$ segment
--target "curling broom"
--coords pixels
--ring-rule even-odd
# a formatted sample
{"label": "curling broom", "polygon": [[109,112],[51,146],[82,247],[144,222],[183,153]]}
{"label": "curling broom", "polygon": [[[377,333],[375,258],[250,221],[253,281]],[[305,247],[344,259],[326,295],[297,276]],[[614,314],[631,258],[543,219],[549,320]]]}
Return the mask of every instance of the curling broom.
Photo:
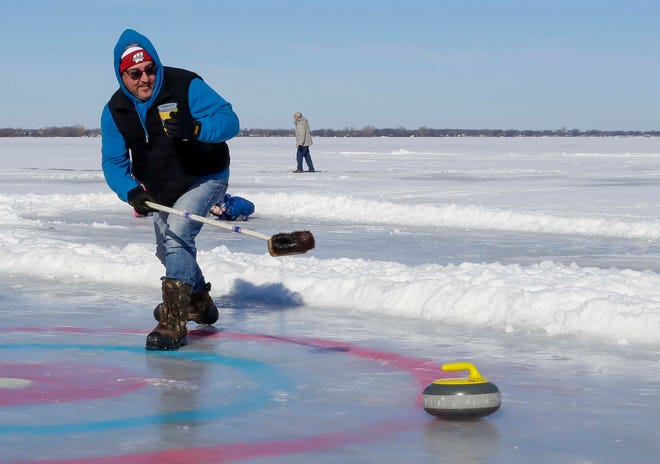
{"label": "curling broom", "polygon": [[296,231],[289,233],[280,233],[270,236],[238,226],[231,225],[217,220],[168,207],[149,201],[145,201],[146,205],[153,209],[167,213],[183,217],[245,235],[263,240],[267,242],[269,254],[272,256],[284,256],[298,254],[303,254],[315,247],[315,239],[313,235],[310,231]]}

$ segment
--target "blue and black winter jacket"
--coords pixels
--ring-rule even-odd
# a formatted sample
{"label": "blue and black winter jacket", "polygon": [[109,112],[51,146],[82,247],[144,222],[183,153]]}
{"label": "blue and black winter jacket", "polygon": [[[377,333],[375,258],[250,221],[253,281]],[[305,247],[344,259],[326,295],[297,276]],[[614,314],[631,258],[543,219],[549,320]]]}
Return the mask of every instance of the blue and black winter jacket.
{"label": "blue and black winter jacket", "polygon": [[[156,50],[148,39],[135,31],[128,29],[121,36],[114,50],[114,69],[120,87],[113,95],[104,108],[101,119],[102,137],[102,166],[107,183],[120,199],[127,201],[127,192],[142,183],[157,202],[170,206],[198,179],[204,177],[227,177],[230,161],[228,148],[225,141],[235,136],[239,130],[239,122],[230,104],[219,95],[196,74],[186,70],[162,66]],[[122,53],[130,44],[137,44],[146,50],[158,67],[152,95],[148,101],[142,101],[133,96],[123,84],[119,68]],[[182,141],[170,138],[165,133],[157,111],[158,104],[177,101],[179,111],[186,111],[202,124],[197,141]]]}

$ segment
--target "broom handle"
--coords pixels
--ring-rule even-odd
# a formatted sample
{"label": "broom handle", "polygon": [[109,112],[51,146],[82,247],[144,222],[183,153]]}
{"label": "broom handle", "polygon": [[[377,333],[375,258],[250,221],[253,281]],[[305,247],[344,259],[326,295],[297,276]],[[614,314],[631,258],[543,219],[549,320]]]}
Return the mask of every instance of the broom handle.
{"label": "broom handle", "polygon": [[272,238],[271,237],[261,233],[237,226],[230,225],[222,221],[205,217],[188,212],[179,210],[155,203],[149,201],[145,201],[146,205],[153,209],[167,213],[172,214],[190,219],[199,222],[222,228],[227,230],[263,240],[268,241]]}

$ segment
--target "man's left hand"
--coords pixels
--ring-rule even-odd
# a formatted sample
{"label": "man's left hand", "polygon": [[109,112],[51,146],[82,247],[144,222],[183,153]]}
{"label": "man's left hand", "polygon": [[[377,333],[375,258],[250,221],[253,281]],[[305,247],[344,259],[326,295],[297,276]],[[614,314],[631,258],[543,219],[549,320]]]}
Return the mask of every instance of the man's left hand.
{"label": "man's left hand", "polygon": [[165,133],[170,137],[187,141],[197,140],[201,129],[201,123],[195,120],[186,112],[176,111],[171,114],[171,117],[164,122]]}

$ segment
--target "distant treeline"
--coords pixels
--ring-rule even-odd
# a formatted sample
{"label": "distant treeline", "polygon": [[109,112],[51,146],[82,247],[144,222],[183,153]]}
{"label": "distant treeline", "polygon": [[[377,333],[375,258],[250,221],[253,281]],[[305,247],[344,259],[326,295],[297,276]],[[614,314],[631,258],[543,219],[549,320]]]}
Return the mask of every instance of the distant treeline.
{"label": "distant treeline", "polygon": [[[615,130],[611,131],[597,130],[582,131],[577,129],[539,130],[493,129],[436,129],[421,127],[417,129],[365,127],[361,129],[347,128],[339,130],[331,129],[319,129],[311,131],[314,136],[325,137],[601,137],[624,136],[660,136],[660,131],[633,131]],[[294,131],[286,129],[243,129],[239,136],[281,137],[294,136]]]}
{"label": "distant treeline", "polygon": [[[660,136],[660,131],[602,130],[591,130],[583,131],[578,129],[538,130],[494,129],[436,129],[421,127],[417,129],[395,128],[377,128],[368,126],[361,129],[351,128],[339,129],[321,129],[313,130],[312,135],[320,137],[607,137],[638,136],[655,137]],[[74,126],[54,127],[44,127],[36,129],[8,128],[0,128],[0,137],[96,137],[101,135],[100,129],[87,129],[79,124]],[[238,136],[247,137],[294,137],[294,129],[242,129]]]}
{"label": "distant treeline", "polygon": [[87,129],[79,124],[74,126],[52,127],[44,127],[36,129],[8,128],[0,128],[0,137],[89,137],[100,136],[100,129]]}

